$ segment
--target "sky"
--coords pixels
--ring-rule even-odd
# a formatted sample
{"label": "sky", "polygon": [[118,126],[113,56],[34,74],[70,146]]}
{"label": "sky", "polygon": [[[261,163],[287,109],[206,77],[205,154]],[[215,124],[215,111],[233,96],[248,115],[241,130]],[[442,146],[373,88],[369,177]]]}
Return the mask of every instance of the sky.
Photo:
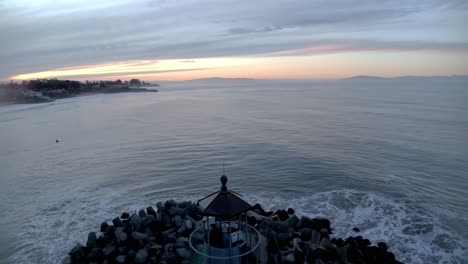
{"label": "sky", "polygon": [[284,79],[313,79],[342,78],[357,75],[374,75],[388,77],[407,75],[468,75],[468,0],[387,1],[383,0],[327,0],[323,1],[307,0],[274,1],[270,0],[243,1],[235,0],[60,0],[0,0],[0,80],[17,80],[47,78],[90,80],[139,78],[145,80],[182,80],[213,77]]}

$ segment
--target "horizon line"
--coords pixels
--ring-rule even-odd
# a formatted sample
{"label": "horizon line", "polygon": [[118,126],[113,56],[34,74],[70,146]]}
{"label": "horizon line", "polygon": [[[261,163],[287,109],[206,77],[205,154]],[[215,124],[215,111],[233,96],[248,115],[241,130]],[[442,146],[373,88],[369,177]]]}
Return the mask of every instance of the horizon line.
{"label": "horizon line", "polygon": [[201,78],[195,78],[179,80],[152,79],[134,78],[127,78],[105,79],[98,79],[88,80],[81,78],[73,79],[75,78],[39,78],[22,80],[6,79],[0,80],[0,83],[20,83],[24,81],[39,80],[51,80],[55,79],[60,80],[70,80],[82,82],[91,81],[89,82],[109,81],[113,81],[120,80],[124,81],[132,79],[139,79],[140,81],[151,82],[185,82],[207,80],[249,80],[278,81],[284,80],[291,81],[332,81],[352,79],[367,78],[391,79],[406,78],[452,78],[457,77],[468,78],[468,72],[467,74],[435,75],[402,75],[390,76],[368,75],[353,75],[348,77],[328,78],[330,77],[318,78],[262,78],[240,77],[225,77],[217,76]]}

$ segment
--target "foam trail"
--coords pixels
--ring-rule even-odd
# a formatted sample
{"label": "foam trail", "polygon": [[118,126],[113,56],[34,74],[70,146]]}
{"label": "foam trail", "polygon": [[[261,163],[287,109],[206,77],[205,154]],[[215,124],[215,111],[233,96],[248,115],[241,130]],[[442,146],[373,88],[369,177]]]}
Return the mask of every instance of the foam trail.
{"label": "foam trail", "polygon": [[312,217],[324,217],[330,219],[335,237],[345,238],[356,234],[352,230],[353,226],[361,229],[359,235],[369,239],[374,244],[382,241],[386,242],[392,252],[396,255],[397,259],[405,263],[423,264],[430,263],[459,263],[468,258],[466,247],[468,240],[459,236],[453,232],[445,229],[443,224],[431,216],[431,212],[423,212],[407,206],[405,202],[393,200],[379,194],[362,192],[354,190],[340,190],[312,194],[308,196],[294,198],[280,197],[266,193],[262,193],[254,195],[246,195],[247,199],[254,203],[260,203],[271,210],[278,209],[284,209],[290,207],[296,210],[297,214]]}

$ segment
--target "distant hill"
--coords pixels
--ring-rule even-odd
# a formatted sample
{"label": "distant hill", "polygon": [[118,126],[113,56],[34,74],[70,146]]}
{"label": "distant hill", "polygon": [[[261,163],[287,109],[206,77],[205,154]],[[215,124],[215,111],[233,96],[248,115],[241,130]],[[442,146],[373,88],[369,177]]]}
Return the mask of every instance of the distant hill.
{"label": "distant hill", "polygon": [[360,75],[362,76],[355,76],[341,79],[341,81],[357,82],[388,81],[458,81],[456,82],[461,81],[465,82],[468,81],[468,75],[462,75],[440,76],[408,76],[390,77],[368,76]]}
{"label": "distant hill", "polygon": [[354,76],[346,78],[340,79],[343,80],[352,81],[356,80],[360,81],[363,80],[367,81],[368,80],[382,80],[386,79],[385,77],[373,76],[360,75],[358,76]]}
{"label": "distant hill", "polygon": [[193,82],[231,82],[248,81],[254,81],[259,79],[247,78],[229,78],[215,77],[211,77],[209,78],[204,78],[188,80],[186,81]]}

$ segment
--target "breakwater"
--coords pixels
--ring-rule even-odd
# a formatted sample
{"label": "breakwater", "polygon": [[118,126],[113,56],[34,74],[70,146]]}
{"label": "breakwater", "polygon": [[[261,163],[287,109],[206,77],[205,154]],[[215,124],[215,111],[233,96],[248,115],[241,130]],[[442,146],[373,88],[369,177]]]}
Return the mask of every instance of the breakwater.
{"label": "breakwater", "polygon": [[[179,202],[170,199],[164,203],[159,201],[155,208],[151,206],[131,214],[125,212],[110,222],[101,222],[99,232],[89,232],[86,245],[77,244],[63,260],[63,263],[191,263],[197,262],[197,254],[189,245],[190,234],[199,227],[207,224],[198,205],[189,201]],[[261,248],[265,249],[263,254],[257,254],[258,263],[359,263],[363,264],[378,263],[402,263],[395,259],[395,255],[388,250],[387,246],[383,241],[373,246],[369,240],[358,235],[359,231],[357,227],[350,231],[350,236],[346,238],[333,237],[332,223],[328,219],[322,218],[311,218],[296,215],[295,210],[291,208],[285,210],[265,211],[261,205],[257,204],[239,218],[258,230],[262,238]],[[203,236],[198,238],[194,239],[203,240]],[[215,259],[210,263],[218,263]]]}

